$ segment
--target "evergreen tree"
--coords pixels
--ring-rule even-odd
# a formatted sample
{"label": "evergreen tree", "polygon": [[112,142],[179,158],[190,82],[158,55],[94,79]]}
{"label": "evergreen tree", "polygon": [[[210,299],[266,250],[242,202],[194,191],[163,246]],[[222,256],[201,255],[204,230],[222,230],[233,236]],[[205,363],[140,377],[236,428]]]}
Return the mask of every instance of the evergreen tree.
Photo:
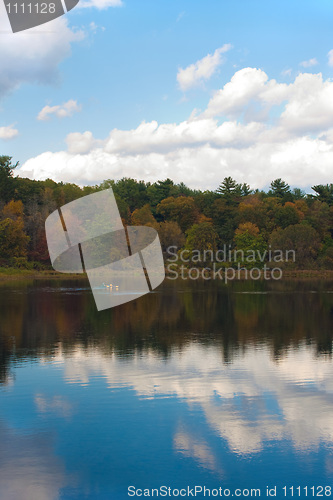
{"label": "evergreen tree", "polygon": [[285,198],[285,197],[289,192],[290,194],[290,186],[280,178],[277,179],[271,182],[271,193],[268,193],[273,196],[281,198]]}
{"label": "evergreen tree", "polygon": [[13,157],[5,156],[0,156],[0,201],[7,203],[14,197],[14,193],[15,185],[13,177],[13,173],[14,169],[19,165],[18,161],[14,166],[11,161]]}

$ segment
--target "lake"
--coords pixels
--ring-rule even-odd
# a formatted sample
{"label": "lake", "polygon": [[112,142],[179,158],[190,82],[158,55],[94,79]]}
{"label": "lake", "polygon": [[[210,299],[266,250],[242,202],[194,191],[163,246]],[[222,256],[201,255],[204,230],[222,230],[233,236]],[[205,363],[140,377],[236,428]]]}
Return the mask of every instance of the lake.
{"label": "lake", "polygon": [[330,496],[333,476],[333,375],[332,350],[333,318],[333,281],[297,280],[233,282],[175,281],[167,280],[155,291],[137,300],[110,310],[97,312],[88,284],[83,280],[51,280],[1,282],[0,288],[0,500],[36,500],[71,499],[113,500],[144,497],[191,498],[275,496],[279,498]]}

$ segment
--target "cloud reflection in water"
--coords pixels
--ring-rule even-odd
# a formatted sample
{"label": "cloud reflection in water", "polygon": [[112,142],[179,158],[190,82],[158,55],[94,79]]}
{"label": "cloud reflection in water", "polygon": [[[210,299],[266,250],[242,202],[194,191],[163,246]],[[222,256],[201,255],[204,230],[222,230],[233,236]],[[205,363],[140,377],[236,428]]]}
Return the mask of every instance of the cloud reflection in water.
{"label": "cloud reflection in water", "polygon": [[[110,389],[125,387],[132,388],[140,399],[175,397],[187,403],[191,409],[199,406],[205,414],[206,422],[229,446],[237,454],[252,454],[261,451],[265,443],[277,440],[290,440],[297,450],[316,449],[321,442],[333,444],[333,365],[328,356],[314,357],[311,346],[301,346],[296,350],[288,349],[280,360],[273,360],[268,347],[255,348],[250,346],[245,353],[236,356],[232,364],[222,364],[221,354],[213,347],[205,347],[194,342],[181,350],[174,349],[170,358],[164,361],[151,350],[128,359],[107,355],[97,348],[85,349],[78,346],[70,357],[60,349],[53,358],[53,363],[62,364],[66,383],[88,385],[93,377],[104,379]],[[189,438],[177,433],[174,439],[176,449],[183,451],[201,447],[189,442]],[[214,459],[208,457],[206,462],[212,464]]]}

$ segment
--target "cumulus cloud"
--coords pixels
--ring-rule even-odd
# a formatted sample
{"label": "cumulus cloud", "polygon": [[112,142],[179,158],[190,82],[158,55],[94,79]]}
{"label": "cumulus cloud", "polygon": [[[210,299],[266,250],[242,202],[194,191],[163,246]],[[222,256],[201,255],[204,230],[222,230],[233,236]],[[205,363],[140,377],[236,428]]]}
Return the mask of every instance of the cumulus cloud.
{"label": "cumulus cloud", "polygon": [[104,141],[99,141],[95,139],[90,131],[87,131],[83,133],[71,133],[66,137],[66,141],[69,153],[76,154],[82,154],[87,153],[96,147],[102,144]]}
{"label": "cumulus cloud", "polygon": [[236,117],[248,109],[251,104],[255,102],[271,107],[273,105],[279,105],[290,96],[291,90],[290,85],[278,83],[275,79],[270,80],[265,72],[260,69],[247,67],[236,72],[228,83],[221,89],[216,92],[209,102],[207,109],[204,114],[206,116],[217,116]]}
{"label": "cumulus cloud", "polygon": [[322,74],[310,74],[306,73],[298,75],[293,84],[289,86],[290,96],[285,108],[281,115],[281,125],[287,129],[306,134],[310,134],[314,132],[319,132],[331,127],[333,122],[333,82],[329,80],[323,82]]}
{"label": "cumulus cloud", "polygon": [[11,126],[6,126],[0,127],[0,139],[7,140],[8,140],[12,139],[18,135],[19,131],[12,126],[14,125],[9,125]]}
{"label": "cumulus cloud", "polygon": [[202,118],[202,119],[190,121],[185,121],[179,124],[164,124],[160,125],[155,121],[141,123],[136,129],[128,131],[121,131],[116,129],[111,132],[104,144],[105,151],[111,154],[131,155],[157,153],[157,154],[173,152],[176,148],[196,148],[208,144],[217,148],[225,146],[234,146],[243,147],[252,143],[259,133],[264,128],[258,123],[252,123],[245,125],[235,122],[225,122],[220,126],[215,119],[210,119]]}
{"label": "cumulus cloud", "polygon": [[313,66],[318,65],[318,62],[316,58],[312,58],[312,59],[307,60],[300,63],[301,66],[305,68],[308,68]]}
{"label": "cumulus cloud", "polygon": [[50,84],[57,80],[58,76],[58,65],[64,58],[70,55],[72,44],[80,41],[84,38],[84,34],[82,30],[76,31],[69,28],[66,16],[58,18],[50,22],[20,33],[12,34],[9,22],[3,2],[0,2],[0,29],[1,33],[0,42],[0,98],[8,92],[13,90],[24,83],[37,83]]}
{"label": "cumulus cloud", "polygon": [[[4,3],[0,1],[0,29],[1,33],[0,42],[0,98],[25,83],[36,84],[34,83],[53,84],[58,78],[58,65],[71,54],[71,45],[80,41],[85,37],[84,31],[68,27],[68,18],[63,16],[31,29],[17,33],[13,36],[5,8]],[[93,7],[100,10],[123,5],[121,0],[84,0],[79,2],[77,8]]]}
{"label": "cumulus cloud", "polygon": [[179,68],[177,76],[177,80],[181,90],[185,91],[191,88],[200,84],[205,81],[209,80],[216,71],[218,67],[222,64],[223,60],[222,54],[230,50],[232,46],[230,44],[226,44],[221,47],[215,50],[214,54],[209,54],[203,58],[185,68]]}
{"label": "cumulus cloud", "polygon": [[180,123],[143,122],[131,130],[113,129],[105,139],[96,139],[91,131],[68,134],[66,141],[69,149],[55,153],[46,152],[27,161],[19,171],[19,175],[40,179],[48,178],[83,184],[100,182],[107,178],[117,179],[127,176],[152,182],[169,177],[178,182],[185,181],[192,188],[215,189],[224,177],[230,175],[239,182],[249,182],[252,187],[265,188],[278,175],[291,185],[307,188],[314,184],[331,182],[331,169],[333,158],[333,81],[324,80],[321,74],[300,73],[290,84],[276,82],[261,69],[245,68],[234,74],[230,81],[212,96],[205,111],[198,115],[194,113],[186,120]]}
{"label": "cumulus cloud", "polygon": [[244,68],[236,73],[227,84],[212,97],[203,116],[221,116],[232,118],[243,116],[246,121],[256,121],[263,116],[267,121],[267,114],[275,106],[285,105],[279,119],[276,123],[286,131],[308,134],[325,130],[331,126],[333,118],[333,82],[329,80],[324,81],[321,73],[316,74],[304,73],[299,74],[293,83],[287,84],[280,84],[275,79],[269,80],[265,72],[259,69],[251,68]]}
{"label": "cumulus cloud", "polygon": [[50,115],[54,115],[59,118],[70,117],[76,112],[81,111],[81,106],[76,103],[78,102],[74,100],[70,100],[60,105],[51,106],[47,105],[38,113],[37,119],[44,121],[50,119]]}

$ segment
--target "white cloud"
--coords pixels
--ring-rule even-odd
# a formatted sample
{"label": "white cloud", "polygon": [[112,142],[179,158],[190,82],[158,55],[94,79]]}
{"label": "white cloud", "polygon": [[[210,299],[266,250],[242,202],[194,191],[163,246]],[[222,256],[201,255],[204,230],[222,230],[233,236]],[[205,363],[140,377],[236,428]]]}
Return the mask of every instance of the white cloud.
{"label": "white cloud", "polygon": [[174,152],[177,147],[182,148],[196,148],[208,144],[218,148],[223,146],[250,145],[262,128],[260,124],[254,123],[243,125],[236,122],[224,122],[220,127],[214,119],[209,119],[203,118],[196,120],[183,122],[179,124],[164,124],[160,125],[155,121],[149,123],[143,122],[136,129],[128,131],[115,130],[111,131],[110,135],[104,143],[104,150],[108,153],[112,154],[131,155],[156,153],[159,154],[166,154]]}
{"label": "white cloud", "polygon": [[333,49],[329,51],[328,54],[328,64],[329,66],[333,66]]}
{"label": "white cloud", "polygon": [[12,34],[3,2],[0,2],[0,29],[1,33],[0,40],[0,97],[24,83],[37,83],[52,84],[58,79],[58,65],[64,58],[70,55],[72,43],[78,42],[84,38],[84,33],[81,31],[75,31],[69,28],[66,16],[61,17],[47,23],[23,32]]}
{"label": "white cloud", "polygon": [[93,138],[93,134],[89,131],[82,133],[71,133],[66,137],[66,141],[69,153],[76,154],[83,154],[87,153],[96,147],[104,143]]}
{"label": "white cloud", "polygon": [[289,86],[290,96],[285,108],[281,115],[281,125],[285,128],[300,133],[310,134],[315,132],[319,132],[332,127],[333,121],[333,82],[329,80],[323,82],[322,74],[312,74],[306,73],[297,75],[294,83]]}
{"label": "white cloud", "polygon": [[263,105],[271,106],[280,104],[287,98],[290,93],[290,87],[286,84],[280,84],[274,80],[269,80],[267,74],[261,69],[247,67],[240,70],[235,73],[231,79],[222,89],[218,90],[209,102],[207,109],[204,114],[206,116],[217,116],[236,117],[247,109],[252,102],[257,102]]}
{"label": "white cloud", "polygon": [[18,131],[17,129],[13,128],[13,125],[9,125],[11,126],[6,126],[0,127],[0,139],[7,140],[13,139],[13,138],[17,136],[19,132]]}
{"label": "white cloud", "polygon": [[44,121],[49,119],[50,115],[54,115],[59,118],[70,117],[76,112],[81,111],[81,106],[77,104],[77,101],[70,100],[61,105],[51,106],[46,106],[38,113],[37,119]]}
{"label": "white cloud", "polygon": [[[190,118],[180,123],[159,124],[155,121],[142,123],[133,130],[112,130],[106,140],[96,139],[90,131],[68,134],[67,139],[68,150],[55,153],[47,152],[29,160],[22,166],[19,175],[40,179],[48,178],[83,184],[100,182],[108,178],[118,179],[127,176],[152,182],[169,177],[178,182],[184,181],[192,188],[215,189],[224,177],[230,175],[239,182],[249,182],[252,187],[265,188],[278,175],[291,185],[307,188],[311,185],[332,182],[333,146],[333,82],[329,80],[324,81],[321,74],[300,74],[288,85],[269,78],[263,70],[252,68],[244,68],[234,74],[230,81],[211,98],[205,111],[200,116],[193,112]],[[224,121],[218,122],[218,116],[224,116]]]}
{"label": "white cloud", "polygon": [[226,52],[232,48],[231,44],[226,44],[221,47],[215,50],[214,54],[209,54],[200,60],[195,63],[190,65],[184,69],[180,68],[177,75],[177,80],[181,90],[185,91],[211,78],[223,61],[222,54]]}
{"label": "white cloud", "polygon": [[77,8],[96,8],[99,10],[104,10],[110,7],[119,7],[123,5],[123,4],[122,0],[81,0],[77,6]]}
{"label": "white cloud", "polygon": [[318,65],[318,62],[316,58],[312,58],[312,59],[305,61],[301,62],[300,65],[301,66],[305,68],[308,68],[313,66]]}
{"label": "white cloud", "polygon": [[247,121],[258,121],[258,116],[267,119],[267,113],[275,106],[281,106],[285,101],[285,108],[280,115],[279,124],[284,130],[305,133],[307,134],[324,130],[333,124],[333,82],[329,80],[323,81],[322,74],[300,73],[292,84],[280,84],[273,79],[269,80],[267,75],[263,70],[252,68],[244,68],[234,74],[230,81],[221,90],[217,91],[208,104],[207,110],[202,115],[206,117],[221,116],[233,118],[243,115]]}

